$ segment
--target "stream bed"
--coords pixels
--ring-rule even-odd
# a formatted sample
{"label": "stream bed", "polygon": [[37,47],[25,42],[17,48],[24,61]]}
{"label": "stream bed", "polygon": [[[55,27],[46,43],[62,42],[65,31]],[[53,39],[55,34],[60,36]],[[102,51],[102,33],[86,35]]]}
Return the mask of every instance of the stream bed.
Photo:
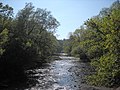
{"label": "stream bed", "polygon": [[89,64],[85,63],[81,63],[78,61],[80,60],[73,57],[63,56],[58,56],[62,59],[60,60],[55,60],[51,62],[46,64],[46,66],[39,69],[35,69],[35,70],[31,72],[36,72],[31,76],[35,78],[36,78],[37,82],[38,82],[35,86],[25,89],[26,90],[80,90],[82,82],[83,83],[85,83],[85,75],[87,75],[90,73],[86,70],[89,70]]}

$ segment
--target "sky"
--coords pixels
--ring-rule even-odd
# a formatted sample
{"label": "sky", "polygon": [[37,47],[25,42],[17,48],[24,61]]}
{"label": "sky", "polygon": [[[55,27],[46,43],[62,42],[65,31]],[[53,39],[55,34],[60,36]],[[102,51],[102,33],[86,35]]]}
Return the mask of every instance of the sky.
{"label": "sky", "polygon": [[108,7],[115,1],[117,0],[0,0],[3,4],[7,4],[12,7],[14,8],[14,15],[20,10],[23,8],[24,8],[26,2],[27,3],[32,2],[34,7],[36,8],[40,8],[45,9],[45,8],[49,11],[51,11],[51,13],[53,16],[54,17],[60,22],[60,26],[57,29],[56,35],[57,39],[65,39],[69,38],[69,32],[73,32],[82,25],[83,25],[84,21],[88,20],[87,19],[92,17],[98,15],[101,9],[107,7]]}

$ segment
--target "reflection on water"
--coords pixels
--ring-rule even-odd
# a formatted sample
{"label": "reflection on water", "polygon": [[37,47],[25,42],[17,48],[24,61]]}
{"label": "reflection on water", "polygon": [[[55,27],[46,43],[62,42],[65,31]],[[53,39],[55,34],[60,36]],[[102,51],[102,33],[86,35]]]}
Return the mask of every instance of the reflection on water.
{"label": "reflection on water", "polygon": [[[72,57],[62,56],[59,57],[63,60],[56,60],[50,63],[47,63],[47,66],[42,68],[33,70],[31,70],[27,71],[33,73],[28,77],[31,79],[31,83],[33,83],[36,85],[30,85],[29,88],[24,89],[25,90],[80,90],[80,86],[82,82],[83,84],[83,77],[85,73],[81,70],[85,68],[85,67],[89,67],[84,63],[80,63],[79,60]],[[15,89],[18,90],[24,90],[20,88],[19,88]],[[33,81],[37,81],[38,82],[33,82]]]}
{"label": "reflection on water", "polygon": [[[76,70],[71,71],[73,67],[78,66],[80,66],[77,64],[79,64],[77,60],[75,64],[74,59],[73,61],[71,57],[60,57],[64,60],[58,61],[54,61],[52,64],[53,69],[52,70],[52,74],[53,72],[55,79],[56,77],[57,84],[63,87],[67,88],[67,90],[70,89],[74,89],[75,90],[76,86],[78,88],[80,84],[80,80],[79,82],[80,78],[78,74],[77,76],[74,72]],[[80,70],[79,68],[78,70]]]}

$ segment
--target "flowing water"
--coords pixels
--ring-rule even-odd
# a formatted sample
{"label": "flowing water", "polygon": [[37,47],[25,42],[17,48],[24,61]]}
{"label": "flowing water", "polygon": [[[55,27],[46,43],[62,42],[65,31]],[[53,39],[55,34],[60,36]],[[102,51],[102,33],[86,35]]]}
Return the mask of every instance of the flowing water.
{"label": "flowing water", "polygon": [[74,57],[60,56],[61,60],[56,60],[50,63],[48,63],[47,62],[46,67],[44,67],[39,69],[35,69],[34,72],[36,72],[32,75],[35,77],[37,77],[37,79],[35,79],[39,82],[33,87],[31,87],[24,90],[80,90],[81,84],[84,83],[84,75],[88,74],[88,72],[83,70],[88,70],[84,68],[86,68],[87,67],[88,69],[88,65],[84,63],[80,63],[79,60],[80,59],[75,59]]}
{"label": "flowing water", "polygon": [[14,88],[1,89],[4,90],[81,90],[81,85],[85,83],[85,76],[91,73],[89,72],[90,68],[90,67],[88,63],[83,63],[79,61],[79,59],[73,57],[69,57],[64,55],[60,55],[62,56],[59,56],[60,60],[54,60],[48,63],[47,63],[40,68],[32,70],[30,70],[26,71],[30,74],[28,74],[29,76],[29,80],[28,82],[24,84],[25,83],[21,83],[21,85],[15,86],[12,87]]}

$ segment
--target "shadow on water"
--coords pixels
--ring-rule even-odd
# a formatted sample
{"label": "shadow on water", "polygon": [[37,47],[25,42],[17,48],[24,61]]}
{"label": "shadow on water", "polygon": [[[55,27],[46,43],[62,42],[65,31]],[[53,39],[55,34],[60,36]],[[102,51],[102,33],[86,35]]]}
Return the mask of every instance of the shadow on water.
{"label": "shadow on water", "polygon": [[15,88],[4,89],[5,90],[80,90],[81,84],[85,82],[84,77],[85,74],[89,74],[87,71],[86,73],[81,69],[88,68],[88,64],[87,66],[86,63],[80,63],[79,60],[72,57],[65,56],[61,56],[59,57],[63,60],[55,60],[51,62],[45,64],[44,67],[42,67],[38,69],[30,70],[26,71],[27,75],[28,73],[28,78],[29,78],[26,82],[16,86],[13,87]]}

